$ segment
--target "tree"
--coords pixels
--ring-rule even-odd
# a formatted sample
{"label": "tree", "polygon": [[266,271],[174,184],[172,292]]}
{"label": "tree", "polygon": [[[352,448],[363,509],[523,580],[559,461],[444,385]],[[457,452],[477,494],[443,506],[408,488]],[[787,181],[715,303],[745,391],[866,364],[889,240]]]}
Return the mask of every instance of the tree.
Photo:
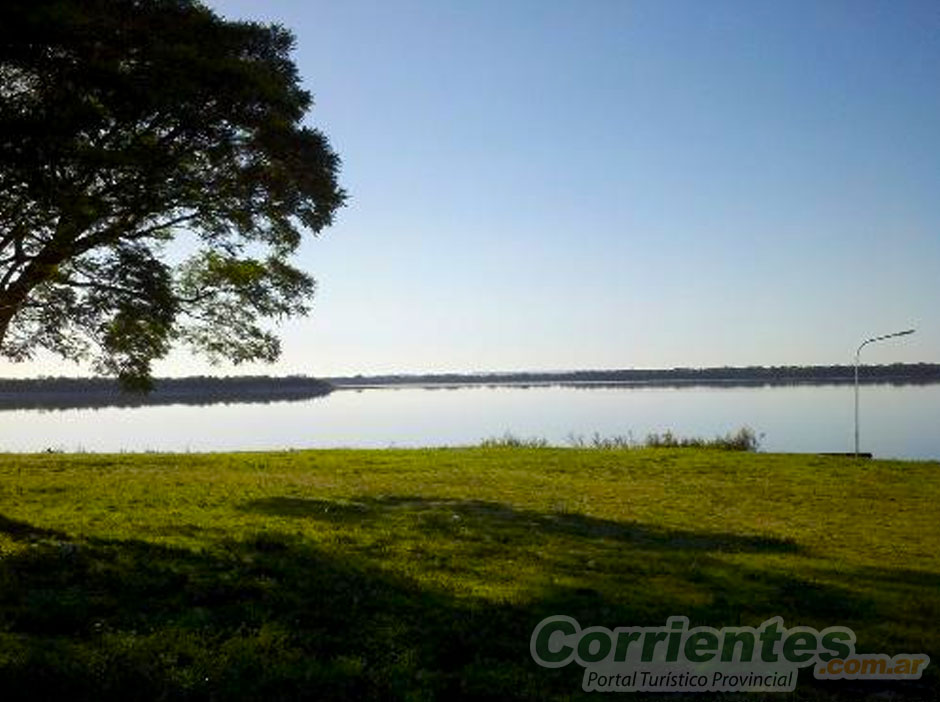
{"label": "tree", "polygon": [[288,263],[305,230],[316,234],[329,225],[346,196],[336,180],[340,161],[322,133],[301,123],[312,103],[290,59],[294,37],[282,26],[224,20],[194,0],[7,0],[0,9],[0,354],[15,361],[29,358],[40,348],[74,360],[91,360],[98,372],[118,376],[126,388],[145,390],[151,386],[151,363],[180,343],[217,360],[274,360],[281,350],[269,322],[308,311],[315,280]]}

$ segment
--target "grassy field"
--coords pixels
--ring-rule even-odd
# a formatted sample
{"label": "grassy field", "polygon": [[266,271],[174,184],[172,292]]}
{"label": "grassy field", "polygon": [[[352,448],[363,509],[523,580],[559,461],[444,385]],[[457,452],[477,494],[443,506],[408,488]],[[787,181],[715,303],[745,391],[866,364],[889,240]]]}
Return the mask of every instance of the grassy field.
{"label": "grassy field", "polygon": [[581,697],[582,669],[574,665],[555,670],[540,668],[529,657],[529,638],[535,625],[547,615],[568,614],[584,625],[662,625],[668,615],[688,615],[693,625],[755,625],[778,614],[790,625],[849,626],[858,634],[857,652],[927,653],[933,660],[922,681],[883,683],[815,680],[803,669],[796,694],[767,695],[767,699],[938,699],[940,693],[940,464],[683,449],[610,450],[478,448],[182,455],[0,455],[0,695],[5,699],[442,699],[475,698],[565,699]]}

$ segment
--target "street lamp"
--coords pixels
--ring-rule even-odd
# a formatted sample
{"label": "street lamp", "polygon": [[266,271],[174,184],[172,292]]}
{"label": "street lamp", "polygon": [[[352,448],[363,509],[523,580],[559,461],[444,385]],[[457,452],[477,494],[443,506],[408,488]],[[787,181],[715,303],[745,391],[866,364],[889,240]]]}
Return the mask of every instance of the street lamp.
{"label": "street lamp", "polygon": [[860,359],[860,353],[863,347],[867,344],[892,338],[908,335],[914,333],[914,328],[889,334],[868,339],[862,342],[857,349],[855,357],[854,384],[855,415],[854,434],[854,453],[856,460],[859,455],[859,385],[858,374]]}

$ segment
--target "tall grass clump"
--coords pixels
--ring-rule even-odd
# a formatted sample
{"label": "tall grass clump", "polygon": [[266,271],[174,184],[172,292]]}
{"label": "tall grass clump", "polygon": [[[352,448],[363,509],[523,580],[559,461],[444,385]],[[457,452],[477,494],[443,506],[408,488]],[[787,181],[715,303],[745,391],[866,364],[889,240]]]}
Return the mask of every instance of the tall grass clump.
{"label": "tall grass clump", "polygon": [[758,450],[760,443],[760,439],[751,427],[742,427],[737,432],[728,434],[710,439],[705,439],[698,437],[678,437],[668,430],[662,434],[656,433],[648,434],[645,441],[645,446],[651,448],[699,448],[754,452]]}
{"label": "tall grass clump", "polygon": [[619,449],[628,449],[637,447],[637,443],[633,438],[632,434],[605,436],[595,431],[592,436],[588,439],[581,435],[569,434],[567,438],[567,443],[574,448],[589,448],[606,450]]}
{"label": "tall grass clump", "polygon": [[[624,434],[605,435],[595,432],[589,437],[570,432],[566,439],[568,446],[578,449],[617,450],[644,448],[675,448],[712,449],[732,451],[757,452],[760,445],[760,437],[749,427],[742,427],[738,431],[709,439],[698,437],[681,437],[668,430],[662,433],[649,433],[643,442],[636,441],[631,433]],[[544,437],[520,438],[507,431],[503,436],[484,439],[478,444],[482,448],[510,448],[521,449],[546,448],[554,446]]]}
{"label": "tall grass clump", "polygon": [[516,436],[507,431],[502,437],[490,437],[480,442],[480,448],[545,448],[549,446],[548,440],[542,437],[522,438]]}

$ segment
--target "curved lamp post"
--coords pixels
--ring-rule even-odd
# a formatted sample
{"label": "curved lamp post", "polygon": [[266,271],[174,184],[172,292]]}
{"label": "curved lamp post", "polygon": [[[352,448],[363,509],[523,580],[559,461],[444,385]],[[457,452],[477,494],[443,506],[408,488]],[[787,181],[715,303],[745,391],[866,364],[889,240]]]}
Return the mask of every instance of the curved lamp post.
{"label": "curved lamp post", "polygon": [[857,349],[855,356],[854,385],[854,390],[855,410],[854,415],[855,419],[854,430],[854,455],[857,460],[859,453],[859,374],[860,353],[863,347],[870,343],[876,342],[896,337],[908,335],[914,333],[915,329],[909,329],[868,339],[861,343]]}

